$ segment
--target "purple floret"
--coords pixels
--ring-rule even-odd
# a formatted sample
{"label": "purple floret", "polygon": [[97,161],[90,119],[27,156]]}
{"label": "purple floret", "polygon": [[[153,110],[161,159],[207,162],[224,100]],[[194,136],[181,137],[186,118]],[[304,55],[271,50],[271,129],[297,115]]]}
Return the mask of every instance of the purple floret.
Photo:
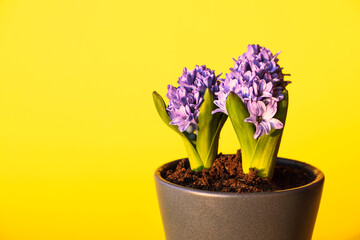
{"label": "purple floret", "polygon": [[247,103],[247,107],[250,114],[250,117],[245,119],[245,122],[249,122],[254,124],[256,128],[256,130],[254,136],[255,139],[265,134],[269,134],[271,129],[279,129],[283,128],[283,124],[280,120],[273,118],[277,111],[277,102],[273,100],[270,104],[266,105],[265,104],[265,103],[261,101],[250,101]]}

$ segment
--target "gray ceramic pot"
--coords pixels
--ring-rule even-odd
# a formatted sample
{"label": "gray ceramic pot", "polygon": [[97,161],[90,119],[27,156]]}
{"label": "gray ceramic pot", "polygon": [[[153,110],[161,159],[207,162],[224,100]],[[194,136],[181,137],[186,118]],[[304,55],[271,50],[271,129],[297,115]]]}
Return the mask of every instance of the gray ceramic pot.
{"label": "gray ceramic pot", "polygon": [[287,159],[278,158],[277,164],[286,165],[295,165],[305,169],[315,176],[315,180],[307,185],[292,189],[274,192],[236,194],[238,193],[227,193],[199,190],[181,186],[168,182],[161,177],[161,172],[168,169],[174,168],[179,160],[171,162],[162,166],[156,170],[155,175],[156,189],[166,237],[167,240],[291,240],[307,240],[311,239],[321,197],[324,180],[324,174],[318,169],[305,163]]}

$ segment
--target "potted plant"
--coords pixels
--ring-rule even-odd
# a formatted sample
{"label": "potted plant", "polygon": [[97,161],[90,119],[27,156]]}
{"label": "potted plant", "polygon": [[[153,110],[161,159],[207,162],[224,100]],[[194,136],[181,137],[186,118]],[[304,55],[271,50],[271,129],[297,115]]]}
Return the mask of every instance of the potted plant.
{"label": "potted plant", "polygon": [[[230,73],[223,79],[205,66],[197,66],[191,72],[185,68],[178,82],[178,87],[168,86],[169,103],[167,106],[159,94],[153,93],[154,102],[161,119],[182,137],[188,154],[187,159],[173,161],[158,168],[155,173],[155,180],[165,233],[167,239],[266,239],[306,240],[311,238],[321,197],[324,177],[320,170],[306,163],[277,157],[287,113],[288,95],[286,88],[289,82],[284,80],[284,75],[278,63],[278,53],[274,55],[267,49],[258,45],[249,45],[247,51],[236,60],[234,68],[230,68]],[[227,155],[218,154],[218,145],[220,133],[228,115],[239,140],[241,150],[237,154]]]}

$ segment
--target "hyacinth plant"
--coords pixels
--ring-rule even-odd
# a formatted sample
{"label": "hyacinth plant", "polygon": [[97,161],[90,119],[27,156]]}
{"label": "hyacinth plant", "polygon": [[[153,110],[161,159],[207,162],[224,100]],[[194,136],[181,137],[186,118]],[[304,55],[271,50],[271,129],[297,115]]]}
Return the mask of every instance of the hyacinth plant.
{"label": "hyacinth plant", "polygon": [[167,99],[169,97],[169,103],[167,107],[163,99],[157,92],[153,92],[153,99],[157,110],[162,120],[171,128],[180,135],[183,140],[188,156],[191,169],[195,171],[200,171],[205,168],[210,168],[218,153],[218,147],[220,132],[228,116],[222,112],[214,112],[216,108],[214,101],[218,100],[218,94],[220,82],[218,77],[222,74],[216,76],[214,71],[204,66],[197,66],[192,70],[184,68],[182,76],[178,80],[179,87],[168,85]]}
{"label": "hyacinth plant", "polygon": [[213,102],[219,107],[212,112],[214,113],[221,112],[229,116],[240,144],[242,157],[243,171],[248,174],[250,167],[259,170],[258,176],[271,179],[273,174],[284,125],[287,113],[288,99],[288,93],[285,87],[290,82],[284,81],[284,75],[277,62],[279,53],[273,55],[271,51],[258,45],[249,45],[246,53],[238,57],[238,60],[234,59],[235,65],[222,81],[219,87],[219,91],[215,93],[218,98]]}

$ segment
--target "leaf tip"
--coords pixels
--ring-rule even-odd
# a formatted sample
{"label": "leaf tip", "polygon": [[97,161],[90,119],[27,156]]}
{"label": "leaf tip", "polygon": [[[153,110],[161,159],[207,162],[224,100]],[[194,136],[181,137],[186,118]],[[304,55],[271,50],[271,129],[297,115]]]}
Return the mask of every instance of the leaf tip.
{"label": "leaf tip", "polygon": [[158,96],[160,95],[155,91],[152,92],[153,97]]}

